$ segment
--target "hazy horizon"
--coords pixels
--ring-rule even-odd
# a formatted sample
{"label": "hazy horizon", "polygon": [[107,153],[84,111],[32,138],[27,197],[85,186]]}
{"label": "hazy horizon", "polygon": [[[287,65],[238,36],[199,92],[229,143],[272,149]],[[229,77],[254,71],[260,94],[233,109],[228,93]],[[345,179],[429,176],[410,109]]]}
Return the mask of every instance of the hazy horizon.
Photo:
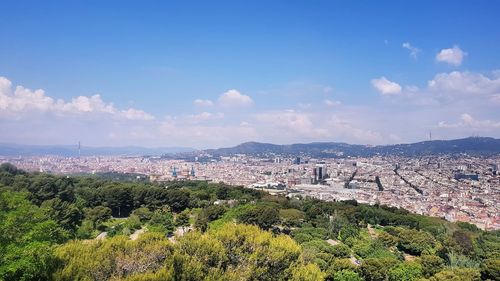
{"label": "hazy horizon", "polygon": [[457,139],[476,135],[500,138],[500,33],[499,2],[487,1],[454,2],[450,1],[420,1],[413,3],[396,1],[318,2],[260,1],[249,3],[229,1],[185,3],[138,3],[118,1],[47,4],[39,2],[18,1],[4,3],[0,26],[4,41],[0,50],[0,143],[53,145],[58,143],[102,147],[138,146],[143,147],[190,147],[198,149],[228,147],[250,141],[280,144],[320,142],[338,142],[375,145],[418,142],[431,139]]}
{"label": "hazy horizon", "polygon": [[[442,139],[422,140],[414,142],[409,142],[391,143],[373,145],[369,144],[361,143],[354,143],[337,141],[333,140],[329,141],[296,142],[294,143],[280,143],[262,142],[251,140],[241,142],[226,146],[212,147],[197,147],[176,145],[162,146],[145,146],[130,144],[132,145],[119,145],[115,146],[111,145],[87,145],[80,143],[80,146],[83,148],[99,149],[104,148],[108,148],[113,149],[130,147],[131,148],[158,149],[184,149],[203,150],[235,147],[236,146],[247,143],[256,143],[278,145],[310,144],[313,143],[345,143],[351,145],[381,146],[386,146],[402,144],[411,144],[429,141],[449,141],[461,139],[474,138],[488,138],[499,139],[494,137],[486,136],[468,136],[466,137],[458,138]],[[52,147],[78,147],[78,143],[70,143],[64,144],[60,143],[48,144],[14,143],[0,142],[0,145],[29,146]]]}

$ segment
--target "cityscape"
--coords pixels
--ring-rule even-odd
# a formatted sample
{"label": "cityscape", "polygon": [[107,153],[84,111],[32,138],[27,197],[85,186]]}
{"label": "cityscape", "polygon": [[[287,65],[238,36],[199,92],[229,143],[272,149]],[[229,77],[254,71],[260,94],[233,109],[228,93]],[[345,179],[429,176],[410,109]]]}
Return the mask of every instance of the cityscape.
{"label": "cityscape", "polygon": [[0,3],[0,281],[500,281],[500,0],[311,0],[213,0],[169,1],[100,0],[59,1],[13,0]]}
{"label": "cityscape", "polygon": [[315,159],[310,157],[290,157],[273,154],[262,156],[239,154],[232,156],[213,157],[211,154],[201,153],[190,161],[153,156],[96,156],[74,157],[42,156],[6,157],[0,158],[1,162],[9,162],[26,171],[46,172],[64,175],[114,173],[136,174],[153,182],[166,182],[191,180],[198,181],[219,182],[264,190],[272,194],[283,194],[287,196],[307,196],[329,201],[355,200],[360,203],[385,205],[405,209],[417,214],[444,218],[449,221],[459,221],[472,223],[483,229],[495,230],[500,228],[500,174],[499,169],[500,155],[490,156],[451,155],[411,157],[388,156],[384,157]]}

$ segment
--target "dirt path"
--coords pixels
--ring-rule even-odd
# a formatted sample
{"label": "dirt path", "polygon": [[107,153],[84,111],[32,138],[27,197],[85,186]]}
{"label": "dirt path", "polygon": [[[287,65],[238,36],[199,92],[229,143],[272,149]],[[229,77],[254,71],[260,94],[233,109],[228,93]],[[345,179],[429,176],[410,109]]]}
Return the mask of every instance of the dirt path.
{"label": "dirt path", "polygon": [[138,239],[139,236],[145,232],[145,229],[143,228],[136,230],[134,233],[129,236],[129,237],[131,240],[135,240]]}
{"label": "dirt path", "polygon": [[376,239],[378,235],[377,234],[370,224],[368,224],[367,227],[369,234],[372,239]]}
{"label": "dirt path", "polygon": [[93,240],[104,240],[107,236],[107,232],[102,232]]}

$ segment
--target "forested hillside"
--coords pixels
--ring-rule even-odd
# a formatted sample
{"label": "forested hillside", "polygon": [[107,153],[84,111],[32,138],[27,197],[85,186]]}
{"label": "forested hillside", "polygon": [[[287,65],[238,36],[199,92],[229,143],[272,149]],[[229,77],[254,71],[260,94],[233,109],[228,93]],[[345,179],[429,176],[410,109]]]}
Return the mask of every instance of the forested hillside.
{"label": "forested hillside", "polygon": [[301,199],[272,196],[261,191],[208,182],[173,182],[159,184],[115,181],[82,176],[76,177],[57,176],[40,173],[26,173],[9,164],[1,164],[0,169],[0,280],[271,280],[433,280],[500,280],[500,231],[486,232],[466,223],[451,223],[440,219],[411,214],[402,209],[358,204],[354,201],[342,202],[325,202],[312,199]]}
{"label": "forested hillside", "polygon": [[274,154],[295,156],[304,154],[314,157],[331,157],[341,152],[345,158],[346,156],[361,157],[370,157],[378,155],[384,155],[407,156],[413,157],[425,155],[452,154],[466,153],[472,155],[490,155],[500,153],[500,139],[485,137],[468,137],[468,138],[448,140],[435,140],[404,144],[382,145],[375,146],[332,142],[320,142],[300,144],[279,145],[266,143],[252,142],[243,143],[234,147],[205,150],[208,153],[220,156],[225,156],[239,154],[257,155]]}

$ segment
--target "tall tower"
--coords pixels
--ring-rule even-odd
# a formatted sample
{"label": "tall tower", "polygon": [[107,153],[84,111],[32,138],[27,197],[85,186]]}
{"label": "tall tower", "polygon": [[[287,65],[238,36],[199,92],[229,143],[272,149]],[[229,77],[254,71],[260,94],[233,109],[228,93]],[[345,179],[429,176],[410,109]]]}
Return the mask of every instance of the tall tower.
{"label": "tall tower", "polygon": [[177,171],[175,166],[173,167],[172,168],[172,177],[176,178],[177,176]]}
{"label": "tall tower", "polygon": [[82,157],[81,156],[81,144],[79,140],[78,145],[78,158]]}

